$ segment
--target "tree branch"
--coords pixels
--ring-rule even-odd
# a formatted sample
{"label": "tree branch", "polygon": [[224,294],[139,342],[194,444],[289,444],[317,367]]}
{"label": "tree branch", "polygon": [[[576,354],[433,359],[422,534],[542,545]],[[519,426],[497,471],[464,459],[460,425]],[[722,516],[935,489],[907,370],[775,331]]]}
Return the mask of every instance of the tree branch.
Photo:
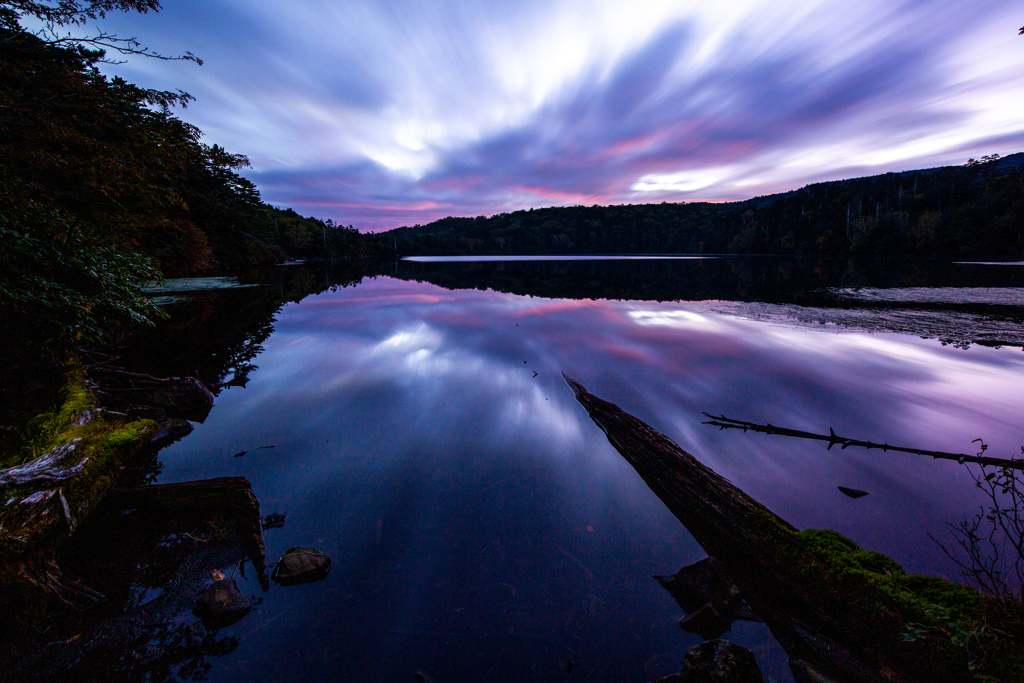
{"label": "tree branch", "polygon": [[[1024,470],[1024,460],[996,458],[986,456],[951,453],[919,449],[846,438],[838,435],[830,427],[830,433],[826,435],[774,426],[770,424],[762,425],[730,418],[701,413],[710,419],[701,423],[726,429],[731,428],[768,434],[829,442],[828,450],[837,444],[842,449],[853,446],[869,449],[880,449],[886,452],[891,451],[930,456],[937,459],[955,460],[961,463],[968,462],[992,466]],[[982,444],[981,453],[987,449],[986,445]]]}

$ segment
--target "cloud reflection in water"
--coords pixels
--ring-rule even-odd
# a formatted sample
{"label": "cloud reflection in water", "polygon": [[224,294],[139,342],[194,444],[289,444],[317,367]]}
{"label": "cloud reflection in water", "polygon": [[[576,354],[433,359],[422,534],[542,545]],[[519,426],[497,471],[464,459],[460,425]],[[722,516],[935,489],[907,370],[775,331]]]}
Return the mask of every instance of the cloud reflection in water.
{"label": "cloud reflection in water", "polygon": [[[595,670],[595,680],[649,680],[672,672],[693,640],[674,626],[677,610],[650,578],[700,558],[699,549],[576,404],[559,376],[563,369],[584,382],[591,391],[643,419],[798,527],[833,527],[868,547],[890,554],[914,571],[950,573],[950,568],[924,533],[943,534],[943,521],[956,519],[975,504],[970,478],[957,465],[904,455],[859,452],[700,426],[701,411],[764,422],[943,450],[962,451],[980,435],[1001,455],[1020,447],[1024,360],[1019,352],[976,347],[967,351],[908,336],[811,331],[716,314],[712,304],[553,300],[474,290],[446,290],[433,285],[379,277],[352,288],[319,294],[283,308],[249,387],[226,390],[209,418],[192,436],[164,452],[164,481],[239,474],[249,477],[266,511],[288,511],[288,526],[266,536],[270,556],[292,545],[315,545],[335,556],[336,568],[324,585],[270,592],[233,659],[212,680],[232,680],[249,672],[330,670],[342,680],[404,680],[419,668],[445,681],[483,680],[496,665],[512,679],[551,678],[567,657]],[[754,647],[764,665],[786,680],[762,630],[743,624],[727,637]],[[241,461],[229,455],[258,442],[278,445]],[[871,492],[855,502],[839,494],[837,484]]]}

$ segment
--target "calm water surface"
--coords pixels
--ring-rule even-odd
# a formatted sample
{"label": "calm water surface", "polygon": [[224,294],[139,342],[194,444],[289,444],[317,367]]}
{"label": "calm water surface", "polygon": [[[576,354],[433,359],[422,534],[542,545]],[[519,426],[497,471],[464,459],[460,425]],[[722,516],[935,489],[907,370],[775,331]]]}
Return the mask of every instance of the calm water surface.
{"label": "calm water surface", "polygon": [[[468,289],[451,286],[453,264],[425,264],[431,271],[394,270],[283,305],[244,385],[222,389],[210,417],[185,439],[160,453],[160,483],[224,476],[248,477],[265,513],[287,513],[285,526],[264,535],[271,562],[290,546],[314,546],[334,557],[333,571],[324,582],[262,592],[251,575],[238,585],[263,600],[249,616],[219,633],[238,639],[235,647],[208,661],[210,681],[290,680],[409,681],[421,670],[437,683],[468,681],[649,681],[679,670],[684,653],[700,639],[675,625],[682,612],[651,576],[671,573],[705,555],[576,403],[559,374],[566,371],[596,394],[644,420],[798,528],[832,528],[901,562],[908,571],[957,577],[929,534],[944,538],[946,522],[958,520],[980,503],[967,471],[956,463],[875,451],[825,449],[824,444],[704,427],[701,412],[930,449],[973,453],[972,439],[983,437],[995,456],[1019,453],[1024,434],[1024,355],[1018,347],[959,346],[905,334],[851,331],[723,312],[717,290],[701,302],[532,296],[486,289],[488,277],[536,285],[556,271],[504,273],[473,270]],[[791,681],[783,654],[761,625],[739,622],[724,637],[753,649],[769,681]],[[574,288],[588,276],[600,291],[602,263],[572,274]],[[679,281],[702,281],[695,262],[678,262]],[[263,287],[226,292],[240,309]],[[870,492],[866,498],[850,500],[836,489],[840,485]],[[743,279],[732,266],[717,265],[715,274]],[[1015,286],[1003,268],[998,286]]]}

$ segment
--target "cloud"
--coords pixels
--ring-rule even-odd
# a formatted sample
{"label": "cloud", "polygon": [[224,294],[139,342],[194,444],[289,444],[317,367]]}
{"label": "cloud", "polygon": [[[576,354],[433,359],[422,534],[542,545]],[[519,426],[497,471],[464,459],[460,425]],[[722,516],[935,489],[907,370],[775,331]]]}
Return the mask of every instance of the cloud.
{"label": "cloud", "polygon": [[212,1],[175,3],[159,15],[120,17],[112,27],[169,53],[190,49],[205,58],[206,66],[135,60],[117,71],[148,86],[184,88],[199,98],[186,114],[210,139],[251,157],[253,178],[268,201],[362,228],[377,229],[427,221],[447,215],[477,215],[544,205],[743,198],[843,176],[961,162],[969,155],[1016,152],[1024,133],[1018,114],[1024,99],[1024,39],[1016,39],[1017,7],[1009,1],[928,3],[909,1],[777,2],[742,0],[690,7],[653,0],[626,9],[616,2],[462,2],[336,3]]}

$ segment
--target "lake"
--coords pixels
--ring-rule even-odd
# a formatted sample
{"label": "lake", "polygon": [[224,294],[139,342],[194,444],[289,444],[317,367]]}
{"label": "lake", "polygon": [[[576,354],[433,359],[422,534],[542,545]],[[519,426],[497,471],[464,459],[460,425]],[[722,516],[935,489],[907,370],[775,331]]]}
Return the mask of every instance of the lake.
{"label": "lake", "polygon": [[[200,551],[157,579],[137,582],[103,637],[103,659],[62,644],[34,657],[37,672],[67,665],[84,678],[203,677],[211,681],[291,680],[411,681],[418,670],[435,682],[576,680],[643,683],[679,670],[685,652],[701,639],[677,627],[682,611],[651,575],[671,574],[705,554],[580,408],[560,375],[566,371],[595,394],[643,420],[798,528],[834,528],[869,549],[888,554],[910,571],[957,578],[956,568],[931,538],[948,539],[948,528],[983,503],[965,465],[913,455],[855,449],[703,425],[702,413],[912,447],[973,454],[983,438],[990,455],[1010,457],[1024,444],[1024,269],[1018,266],[818,259],[705,259],[474,261],[403,261],[378,267],[347,263],[299,264],[241,276],[226,285],[172,287],[160,292],[172,317],[135,341],[125,354],[132,367],[163,376],[193,374],[218,387],[215,408],[192,434],[162,451],[145,476],[159,483],[242,475],[250,481],[264,513],[281,513],[285,523],[264,533],[270,563],[291,546],[315,547],[334,558],[324,582],[262,591],[252,573],[233,572],[243,592],[262,600],[246,618],[213,634],[197,629],[190,594],[219,560]],[[761,623],[738,622],[722,637],[752,649],[768,681],[792,681],[784,654]],[[164,625],[151,632],[125,626],[134,611]],[[191,639],[206,644],[160,660],[159,653]],[[851,500],[837,486],[869,492]]]}

